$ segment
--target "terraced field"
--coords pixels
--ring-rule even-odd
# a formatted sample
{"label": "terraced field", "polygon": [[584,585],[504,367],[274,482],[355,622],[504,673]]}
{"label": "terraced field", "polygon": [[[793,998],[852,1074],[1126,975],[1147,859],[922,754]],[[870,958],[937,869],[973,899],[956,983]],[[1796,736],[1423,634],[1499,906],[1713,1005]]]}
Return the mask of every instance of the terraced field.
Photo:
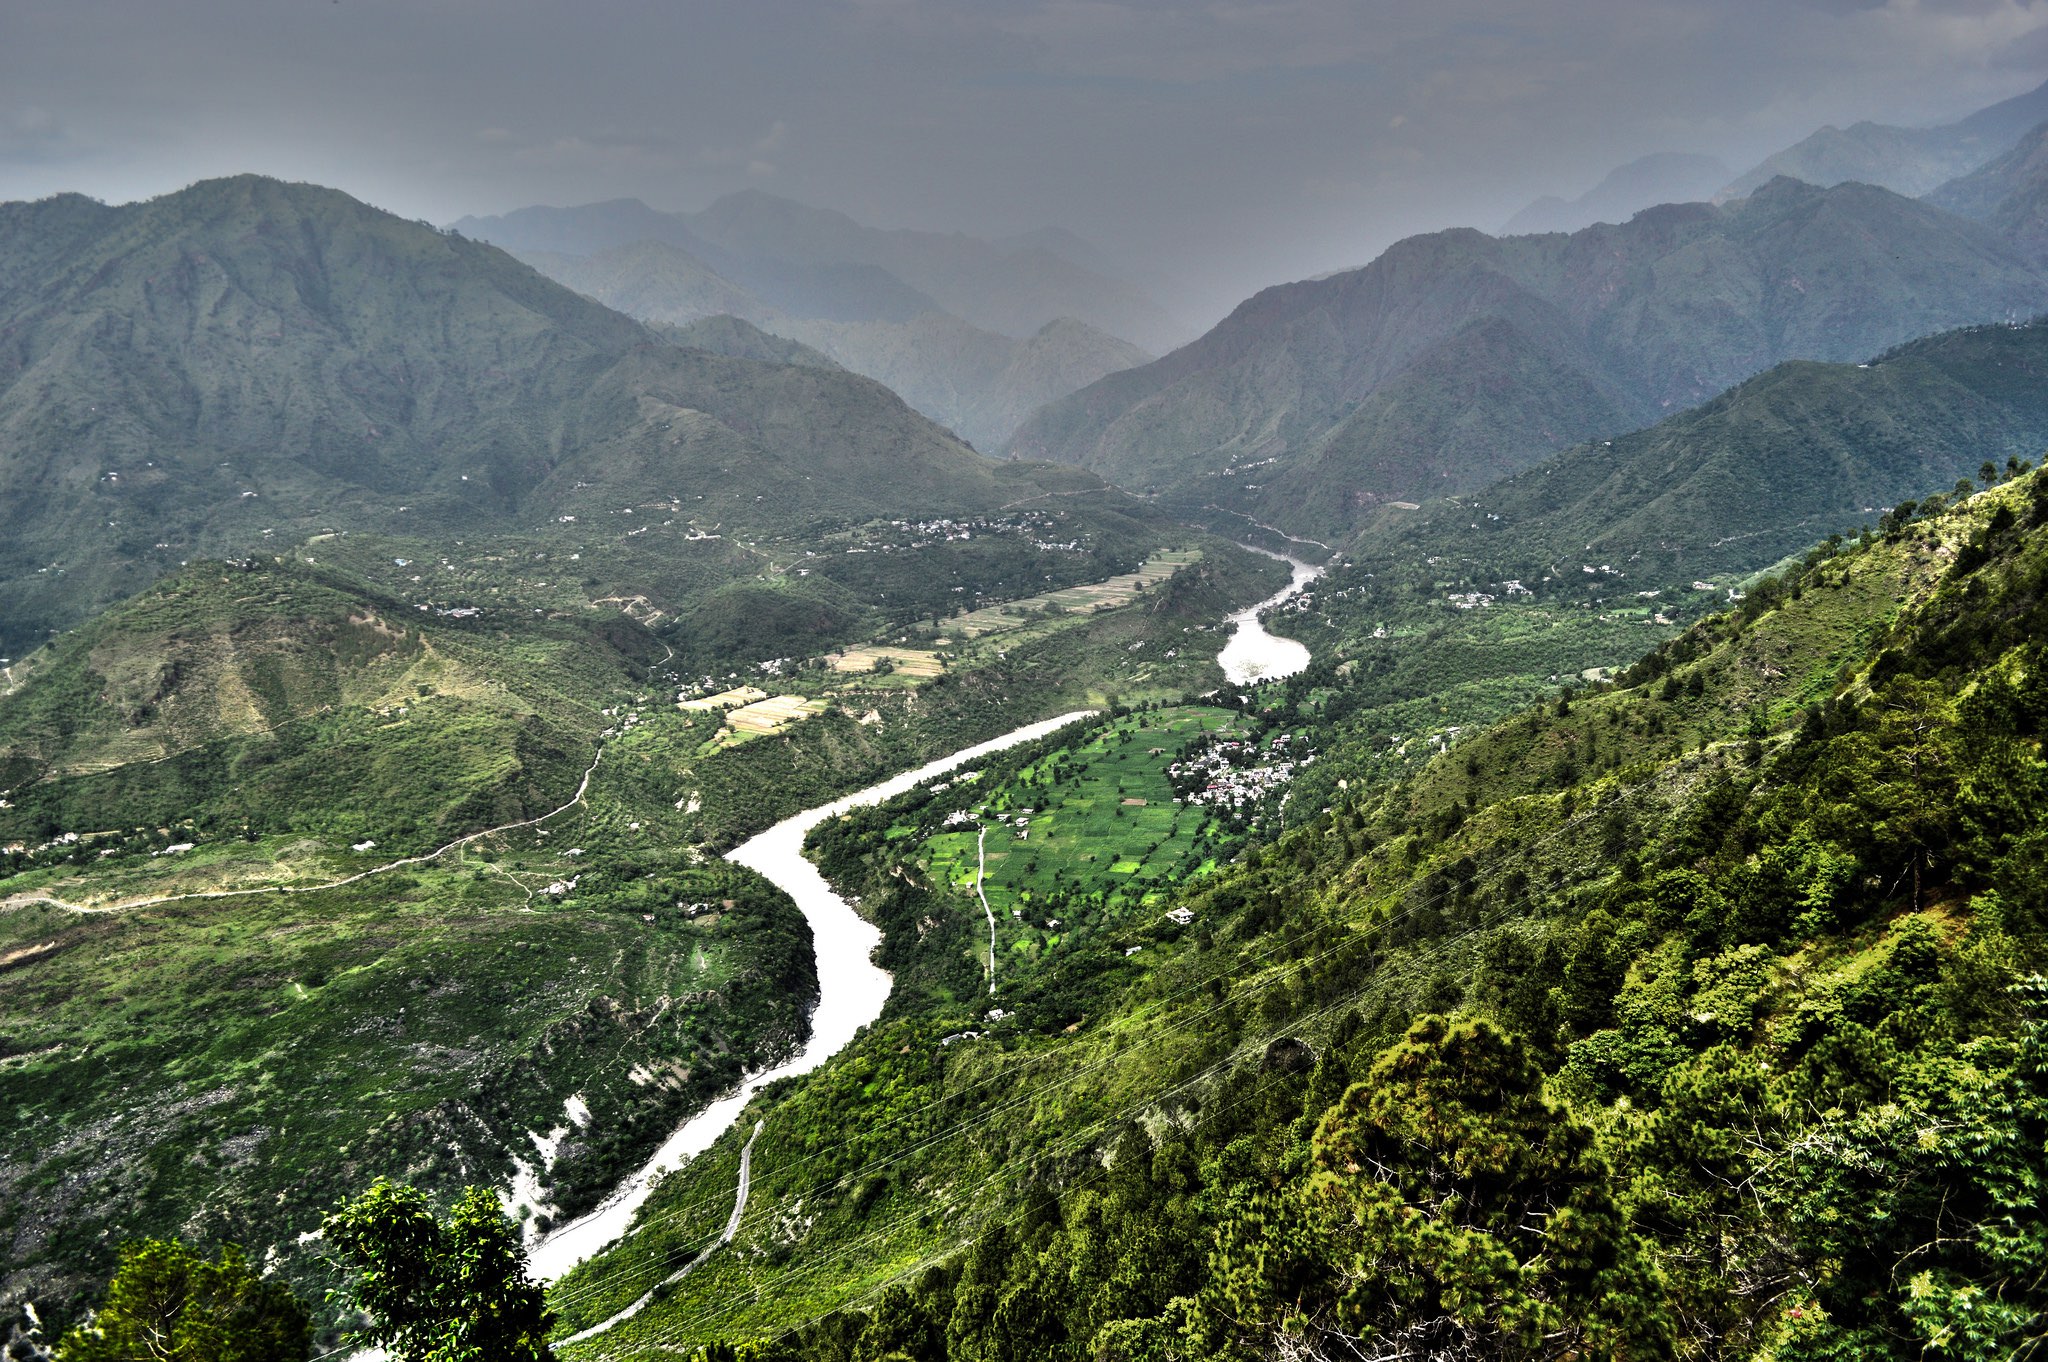
{"label": "terraced field", "polygon": [[1096,583],[1062,589],[982,608],[947,621],[945,627],[951,636],[968,639],[1017,630],[1049,614],[1082,613],[1129,604],[1148,588],[1169,578],[1175,570],[1201,560],[1202,549],[1189,548],[1165,551],[1151,557],[1138,570]]}

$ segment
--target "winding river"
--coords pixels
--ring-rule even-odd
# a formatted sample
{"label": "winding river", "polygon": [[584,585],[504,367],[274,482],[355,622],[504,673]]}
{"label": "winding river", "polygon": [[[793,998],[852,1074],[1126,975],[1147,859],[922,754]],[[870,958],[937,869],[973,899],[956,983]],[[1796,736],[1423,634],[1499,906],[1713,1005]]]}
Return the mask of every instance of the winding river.
{"label": "winding river", "polygon": [[681,1126],[595,1210],[548,1233],[531,1248],[530,1262],[535,1277],[551,1282],[621,1236],[661,1175],[705,1151],[731,1126],[756,1091],[779,1078],[806,1073],[820,1066],[879,1016],[891,988],[891,976],[871,961],[881,933],[833,891],[801,850],[810,829],[853,808],[880,803],[924,781],[1011,746],[1032,740],[1094,712],[1083,710],[1034,723],[934,761],[843,798],[785,819],[728,853],[728,859],[758,871],[791,896],[812,928],[820,994],[807,1043],[790,1061],[755,1073]]}
{"label": "winding river", "polygon": [[1323,573],[1323,569],[1292,557],[1244,544],[1247,549],[1289,564],[1293,573],[1291,583],[1272,596],[1228,617],[1235,630],[1217,658],[1227,680],[1238,686],[1255,681],[1281,679],[1307,668],[1311,656],[1306,646],[1294,640],[1273,635],[1264,626],[1259,616],[1297,594]]}
{"label": "winding river", "polygon": [[[780,822],[728,853],[729,860],[756,870],[790,895],[812,928],[820,994],[809,1039],[792,1059],[749,1076],[735,1089],[684,1123],[596,1209],[549,1232],[530,1248],[531,1271],[542,1281],[554,1281],[625,1234],[661,1176],[708,1149],[736,1120],[752,1096],[771,1081],[816,1070],[880,1015],[891,989],[891,976],[872,962],[881,932],[835,893],[801,849],[812,828],[855,807],[874,805],[984,756],[1042,736],[1095,711],[1082,710],[1030,724]],[[1291,584],[1273,596],[1228,618],[1235,630],[1217,660],[1232,684],[1285,677],[1306,668],[1311,655],[1303,644],[1267,633],[1258,616],[1296,594],[1320,574],[1321,568],[1258,548],[1253,550],[1291,564]],[[742,1185],[730,1225],[736,1227],[747,1191]]]}

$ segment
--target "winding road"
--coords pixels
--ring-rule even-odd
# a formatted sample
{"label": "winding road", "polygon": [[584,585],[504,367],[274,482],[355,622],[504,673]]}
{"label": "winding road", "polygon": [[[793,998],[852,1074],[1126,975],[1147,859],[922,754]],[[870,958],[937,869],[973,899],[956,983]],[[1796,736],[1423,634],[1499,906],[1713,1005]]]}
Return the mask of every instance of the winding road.
{"label": "winding road", "polygon": [[408,866],[423,864],[478,840],[545,822],[585,802],[592,777],[603,757],[602,745],[585,771],[573,795],[566,803],[539,816],[473,832],[426,853],[402,858],[334,880],[308,885],[270,885],[246,888],[194,891],[149,896],[102,905],[75,904],[40,890],[14,895],[0,902],[0,911],[41,904],[80,914],[111,914],[176,902],[225,899],[255,895],[315,893],[343,887]]}

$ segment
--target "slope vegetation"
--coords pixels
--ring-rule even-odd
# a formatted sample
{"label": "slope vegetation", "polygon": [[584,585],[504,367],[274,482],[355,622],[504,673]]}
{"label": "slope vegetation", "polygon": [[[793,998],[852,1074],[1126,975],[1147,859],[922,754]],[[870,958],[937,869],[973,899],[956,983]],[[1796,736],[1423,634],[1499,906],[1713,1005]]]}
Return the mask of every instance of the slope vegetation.
{"label": "slope vegetation", "polygon": [[[2048,1120],[2048,1025],[2037,973],[2048,960],[2048,898],[2039,871],[2048,786],[2042,742],[2048,498],[2030,477],[1830,555],[1603,685],[1459,743],[1413,781],[1348,791],[1178,896],[1189,920],[1127,921],[1119,938],[1046,954],[999,1014],[932,990],[811,1080],[760,1098],[752,1199],[732,1248],[572,1357],[652,1358],[694,1339],[758,1358],[1157,1357],[1203,1359],[1435,1354],[1551,1358],[2023,1355],[2047,1311],[2037,1161]],[[883,922],[902,978],[950,968],[960,949],[903,825],[931,832],[957,796],[924,791],[820,833],[824,864]],[[732,1172],[727,1151],[667,1187],[637,1247],[557,1293],[572,1322],[602,1315],[710,1229]],[[1012,807],[1075,747],[1064,735],[967,798]],[[1315,742],[1308,692],[1282,686],[1253,710]]]}

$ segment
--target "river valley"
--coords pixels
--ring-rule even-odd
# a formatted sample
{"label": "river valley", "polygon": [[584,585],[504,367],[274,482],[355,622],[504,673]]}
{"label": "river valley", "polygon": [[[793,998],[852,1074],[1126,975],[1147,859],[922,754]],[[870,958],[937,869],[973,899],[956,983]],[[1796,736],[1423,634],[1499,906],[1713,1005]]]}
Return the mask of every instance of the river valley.
{"label": "river valley", "polygon": [[[814,827],[851,809],[888,800],[931,778],[970,764],[982,756],[1033,740],[1094,712],[1082,710],[1029,724],[782,821],[729,852],[728,859],[759,872],[791,896],[813,931],[820,993],[808,1040],[792,1059],[752,1074],[735,1089],[684,1123],[595,1210],[546,1234],[531,1247],[531,1266],[538,1280],[554,1281],[625,1234],[661,1176],[707,1150],[731,1127],[756,1092],[776,1079],[810,1072],[828,1061],[880,1015],[891,990],[891,976],[872,962],[881,933],[832,888],[803,853],[804,838]],[[1311,657],[1305,645],[1267,632],[1258,617],[1297,594],[1322,573],[1319,567],[1263,550],[1254,550],[1291,564],[1292,582],[1272,596],[1227,618],[1234,630],[1217,660],[1232,684],[1284,677],[1305,669]],[[645,1299],[580,1336],[595,1334],[639,1308]],[[734,1205],[734,1224],[744,1208],[744,1182]]]}

